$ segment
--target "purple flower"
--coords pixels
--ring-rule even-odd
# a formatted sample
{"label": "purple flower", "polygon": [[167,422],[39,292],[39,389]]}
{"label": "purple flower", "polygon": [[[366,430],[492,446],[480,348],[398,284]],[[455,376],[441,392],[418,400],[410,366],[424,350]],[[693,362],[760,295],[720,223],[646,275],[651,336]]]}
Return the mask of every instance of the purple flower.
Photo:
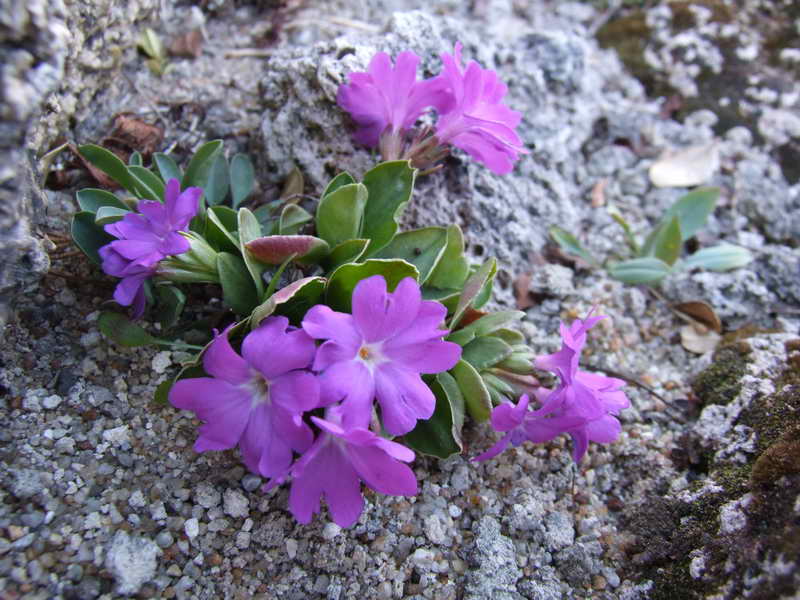
{"label": "purple flower", "polygon": [[611,443],[617,438],[621,430],[620,424],[614,415],[630,405],[628,399],[621,389],[626,383],[622,380],[578,370],[578,363],[581,351],[586,339],[586,332],[605,316],[595,316],[584,320],[578,319],[568,328],[561,324],[562,348],[558,352],[540,358],[534,363],[537,367],[554,372],[559,378],[560,384],[554,391],[541,390],[537,396],[543,405],[536,411],[528,411],[529,398],[523,394],[517,405],[503,404],[494,409],[491,416],[492,425],[496,431],[507,432],[491,449],[472,460],[482,461],[494,457],[510,445],[516,446],[527,440],[536,443],[547,442],[562,433],[568,433],[573,439],[573,459],[578,463],[588,448],[588,442]]}
{"label": "purple flower", "polygon": [[297,520],[302,523],[310,522],[312,515],[320,511],[320,499],[324,495],[333,520],[342,527],[348,527],[354,524],[362,512],[364,502],[360,486],[361,481],[377,492],[392,495],[416,495],[418,488],[414,472],[403,462],[411,462],[414,458],[414,452],[405,446],[378,436],[366,428],[354,427],[344,428],[342,421],[343,406],[334,406],[326,410],[325,419],[311,417],[312,421],[322,430],[310,449],[298,459],[291,471],[293,478],[289,499],[289,508]]}
{"label": "purple flower", "polygon": [[265,477],[277,477],[286,473],[292,461],[292,451],[305,452],[314,440],[312,432],[302,419],[302,413],[317,407],[319,399],[319,385],[316,377],[305,369],[310,366],[315,352],[315,343],[303,330],[289,327],[286,317],[269,317],[243,339],[241,357],[232,348],[227,338],[228,330],[215,337],[203,356],[203,367],[212,377],[178,380],[170,391],[169,400],[175,407],[193,411],[205,424],[199,428],[199,436],[193,448],[199,452],[228,449],[239,444],[246,467]]}
{"label": "purple flower", "polygon": [[178,232],[187,228],[190,220],[197,214],[199,199],[203,192],[201,188],[194,187],[188,188],[181,193],[179,180],[172,178],[166,185],[164,203],[142,199],[138,205],[138,213],[128,213],[119,221],[106,225],[105,231],[118,239],[99,249],[103,269],[107,274],[122,278],[114,293],[115,301],[124,306],[134,305],[134,316],[139,317],[143,313],[145,300],[143,287],[144,281],[155,273],[155,265],[166,256],[183,253],[190,249],[190,243]]}
{"label": "purple flower", "polygon": [[437,78],[449,93],[445,96],[438,95],[436,107],[440,115],[436,127],[436,136],[440,144],[451,144],[463,150],[498,174],[505,174],[511,171],[520,154],[528,154],[515,130],[521,119],[521,114],[502,103],[508,87],[500,81],[494,71],[482,68],[476,61],[470,61],[465,70],[461,65],[461,44],[457,42],[453,56],[444,52],[441,56],[444,66],[444,72]]}
{"label": "purple flower", "polygon": [[378,397],[384,427],[391,435],[401,435],[413,429],[417,420],[431,418],[435,407],[435,397],[421,378],[419,373],[438,373],[452,368],[460,359],[461,349],[459,345],[441,340],[447,331],[439,329],[446,315],[446,308],[438,302],[421,300],[420,286],[411,278],[402,279],[393,293],[388,293],[384,276],[376,275],[358,282],[352,295],[352,315],[333,311],[327,306],[317,305],[307,312],[301,327],[312,337],[327,340],[318,349],[313,366],[314,371],[321,372],[322,405],[326,406],[343,400],[343,423],[346,428],[365,428],[371,420],[373,398]]}
{"label": "purple flower", "polygon": [[417,81],[416,70],[421,57],[410,51],[399,53],[394,68],[388,54],[380,52],[373,57],[366,72],[349,73],[350,83],[340,86],[337,97],[338,104],[350,114],[359,127],[355,134],[356,141],[372,147],[377,146],[383,133],[388,130],[394,134],[411,127],[419,117],[425,108],[443,100],[438,98],[441,93],[441,85],[430,80]]}

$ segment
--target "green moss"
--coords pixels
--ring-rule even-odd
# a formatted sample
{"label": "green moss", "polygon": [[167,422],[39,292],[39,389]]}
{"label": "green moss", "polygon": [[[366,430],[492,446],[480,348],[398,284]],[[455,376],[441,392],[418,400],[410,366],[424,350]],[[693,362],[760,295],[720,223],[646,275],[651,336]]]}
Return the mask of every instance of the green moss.
{"label": "green moss", "polygon": [[714,362],[697,376],[692,383],[692,390],[699,399],[702,405],[714,404],[727,405],[737,397],[741,389],[741,379],[746,372],[747,358],[747,352],[743,346],[737,344],[723,347],[715,353]]}

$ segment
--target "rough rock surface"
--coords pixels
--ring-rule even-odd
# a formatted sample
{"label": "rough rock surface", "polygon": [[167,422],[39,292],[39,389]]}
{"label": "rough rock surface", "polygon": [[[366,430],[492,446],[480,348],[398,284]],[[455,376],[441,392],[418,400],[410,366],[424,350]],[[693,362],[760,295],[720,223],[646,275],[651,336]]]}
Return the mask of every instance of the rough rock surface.
{"label": "rough rock surface", "polygon": [[[129,594],[150,598],[482,598],[773,598],[797,585],[797,463],[798,249],[785,242],[794,230],[799,185],[787,181],[769,140],[759,140],[743,125],[719,127],[708,110],[691,113],[681,122],[662,118],[660,102],[648,98],[612,52],[601,51],[589,33],[601,15],[584,3],[487,1],[436,3],[435,10],[415,0],[301,3],[291,9],[207,2],[205,12],[160,2],[159,34],[169,36],[203,24],[207,38],[200,58],[171,60],[174,68],[161,79],[149,72],[129,44],[137,32],[130,24],[148,13],[145,2],[125,14],[117,3],[76,49],[63,50],[63,73],[80,72],[85,47],[102,56],[106,35],[119,35],[121,78],[86,66],[87,88],[73,92],[73,107],[49,113],[46,132],[18,121],[18,132],[41,151],[60,133],[82,143],[100,140],[115,113],[130,111],[165,128],[165,145],[183,157],[204,138],[223,137],[229,150],[255,153],[263,201],[272,199],[293,163],[301,168],[313,194],[340,168],[361,176],[375,158],[349,140],[349,123],[332,99],[348,71],[363,67],[375,50],[416,49],[428,71],[438,70],[438,55],[461,39],[466,54],[497,70],[509,86],[509,103],[525,114],[520,133],[531,152],[508,177],[498,177],[457,152],[443,171],[421,180],[406,219],[415,225],[461,223],[475,261],[497,255],[501,265],[497,303],[510,305],[514,280],[529,272],[534,301],[522,326],[537,353],[558,348],[557,322],[585,314],[593,304],[610,317],[591,331],[586,363],[632,375],[659,395],[630,387],[631,408],[622,414],[623,433],[614,445],[593,445],[581,465],[573,466],[566,439],[517,448],[479,466],[468,459],[493,441],[486,425],[467,426],[467,456],[414,461],[421,492],[411,499],[368,494],[364,515],[352,529],[342,530],[323,514],[307,527],[292,521],[285,487],[262,494],[259,478],[245,472],[234,452],[196,454],[192,449],[197,422],[190,415],[153,402],[154,390],[187,356],[180,352],[158,353],[159,373],[152,368],[156,350],[117,347],[98,334],[96,320],[114,285],[76,257],[53,259],[59,273],[30,284],[0,351],[0,592],[12,598],[93,598]],[[718,354],[695,357],[680,347],[676,317],[653,295],[567,263],[537,267],[551,256],[544,248],[550,224],[569,228],[602,258],[624,246],[624,238],[602,204],[614,203],[642,234],[685,189],[653,189],[646,172],[661,150],[708,142],[717,135],[722,167],[710,182],[723,187],[723,200],[698,241],[701,246],[723,239],[752,248],[756,262],[728,274],[689,272],[672,276],[660,291],[670,300],[705,300],[713,305],[729,332]],[[63,233],[75,204],[70,191],[49,190],[40,226]],[[88,4],[64,12],[54,3],[42,22],[68,22],[86,34]],[[279,43],[259,49],[272,35]],[[602,203],[593,192],[603,182]]]}
{"label": "rough rock surface", "polygon": [[33,0],[24,2],[4,3],[0,8],[0,55],[3,96],[0,102],[0,217],[0,330],[8,318],[14,295],[49,268],[47,249],[51,249],[38,229],[47,206],[41,186],[42,173],[39,158],[49,150],[54,142],[66,133],[71,120],[83,119],[92,106],[95,95],[111,83],[136,32],[132,27],[143,18],[151,17],[157,4],[156,0],[103,0],[99,1],[71,0]]}

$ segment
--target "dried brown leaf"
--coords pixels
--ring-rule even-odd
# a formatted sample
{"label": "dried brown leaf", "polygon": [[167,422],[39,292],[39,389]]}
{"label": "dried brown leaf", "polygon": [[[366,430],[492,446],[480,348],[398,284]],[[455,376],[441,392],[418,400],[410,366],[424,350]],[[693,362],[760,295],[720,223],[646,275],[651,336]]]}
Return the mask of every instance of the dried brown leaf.
{"label": "dried brown leaf", "polygon": [[518,310],[524,310],[534,305],[529,288],[531,277],[531,273],[523,273],[516,278],[513,284],[516,301],[516,306]]}
{"label": "dried brown leaf", "polygon": [[196,29],[182,34],[174,38],[169,48],[170,55],[177,57],[197,59],[202,53],[202,48],[204,40],[201,29]]}
{"label": "dried brown leaf", "polygon": [[591,204],[593,208],[601,207],[605,205],[605,189],[608,183],[608,178],[603,178],[598,181],[593,187],[591,193]]}
{"label": "dried brown leaf", "polygon": [[719,334],[722,332],[722,323],[718,316],[710,305],[701,301],[691,301],[674,305],[673,308],[700,323]]}
{"label": "dried brown leaf", "polygon": [[682,346],[688,351],[698,354],[704,354],[715,349],[722,338],[718,333],[703,326],[685,325],[680,329],[681,341]]}
{"label": "dried brown leaf", "polygon": [[109,137],[114,138],[116,141],[124,143],[132,151],[138,151],[143,155],[147,156],[159,149],[164,137],[164,132],[162,128],[145,122],[128,114],[118,114],[114,120],[114,129]]}

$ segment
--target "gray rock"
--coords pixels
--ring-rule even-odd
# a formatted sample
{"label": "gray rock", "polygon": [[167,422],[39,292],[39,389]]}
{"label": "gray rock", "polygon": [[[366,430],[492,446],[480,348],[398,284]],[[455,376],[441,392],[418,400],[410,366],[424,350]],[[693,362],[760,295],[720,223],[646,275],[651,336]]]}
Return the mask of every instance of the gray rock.
{"label": "gray rock", "polygon": [[195,489],[194,494],[196,502],[207,509],[215,507],[220,503],[221,495],[219,491],[211,484],[207,482],[200,482]]}
{"label": "gray rock", "polygon": [[105,565],[115,578],[117,584],[116,589],[119,594],[128,595],[136,594],[143,585],[155,577],[157,565],[156,558],[161,552],[157,545],[148,539],[130,535],[124,531],[118,531],[107,547]]}
{"label": "gray rock", "polygon": [[511,540],[501,534],[499,523],[493,517],[485,516],[475,526],[476,538],[472,558],[475,568],[468,573],[467,578],[465,599],[474,600],[492,598],[507,600],[515,600],[520,597],[516,590],[516,582],[522,575],[521,570],[517,567],[514,546]]}
{"label": "gray rock", "polygon": [[224,513],[235,518],[243,518],[248,516],[249,512],[249,500],[240,491],[229,488],[225,490],[224,497]]}

